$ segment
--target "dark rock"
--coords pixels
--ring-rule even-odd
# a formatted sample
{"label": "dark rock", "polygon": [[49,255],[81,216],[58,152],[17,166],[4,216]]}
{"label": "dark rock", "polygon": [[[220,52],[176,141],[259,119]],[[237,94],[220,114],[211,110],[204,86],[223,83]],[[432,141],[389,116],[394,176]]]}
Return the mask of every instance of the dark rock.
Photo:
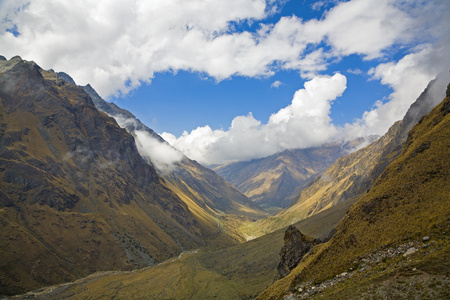
{"label": "dark rock", "polygon": [[423,152],[429,148],[431,144],[431,143],[427,141],[427,142],[422,143],[415,151],[414,154],[416,154],[416,155]]}
{"label": "dark rock", "polygon": [[278,273],[275,279],[277,280],[283,278],[289,274],[298,264],[305,255],[311,250],[315,243],[309,238],[304,235],[294,226],[290,225],[287,229],[285,233],[284,240],[285,243],[283,247],[280,252],[280,256],[281,260],[279,264],[277,269]]}
{"label": "dark rock", "polygon": [[76,84],[72,77],[70,77],[67,73],[63,72],[58,72],[57,75],[62,79],[68,83],[71,84],[76,85]]}

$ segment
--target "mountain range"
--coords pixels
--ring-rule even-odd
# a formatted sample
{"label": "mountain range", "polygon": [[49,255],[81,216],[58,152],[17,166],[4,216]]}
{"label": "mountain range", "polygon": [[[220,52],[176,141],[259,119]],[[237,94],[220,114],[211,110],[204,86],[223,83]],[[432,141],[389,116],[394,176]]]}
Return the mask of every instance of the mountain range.
{"label": "mountain range", "polygon": [[314,178],[300,193],[289,207],[272,216],[248,225],[246,231],[246,236],[258,236],[290,225],[335,205],[347,201],[355,201],[367,192],[386,167],[399,155],[406,140],[410,129],[427,113],[443,98],[447,79],[445,74],[441,74],[431,82],[417,100],[413,103],[403,119],[393,124],[386,134],[365,147],[350,154],[337,159],[326,171]]}
{"label": "mountain range", "polygon": [[[127,111],[103,100],[90,85],[78,87],[69,75],[42,69],[34,63],[15,57],[9,60],[0,56],[0,222],[2,226],[0,246],[0,294],[11,295],[29,292],[14,298],[52,299],[57,298],[146,298],[293,299],[301,299],[319,296],[326,299],[430,297],[436,299],[447,299],[450,282],[448,217],[450,213],[449,171],[447,167],[450,148],[450,85],[445,92],[448,78],[442,75],[430,83],[401,121],[394,124],[385,135],[363,148],[348,154],[348,150],[360,146],[363,140],[356,140],[348,144],[329,144],[319,148],[287,151],[262,159],[223,166],[215,168],[248,195],[243,194],[215,172],[185,157]],[[169,161],[151,151],[161,148],[172,154]],[[279,213],[269,216],[258,204],[271,211],[284,207]]]}
{"label": "mountain range", "polygon": [[[306,186],[318,175],[327,169],[336,159],[349,153],[363,143],[368,143],[366,139],[361,138],[348,142],[337,142],[313,148],[286,150],[267,157],[250,161],[231,163],[214,167],[214,171],[231,183],[250,199],[268,211],[278,211],[289,206],[297,197],[302,189]],[[372,137],[367,140],[371,141],[375,138]]]}
{"label": "mountain range", "polygon": [[[190,159],[171,146],[155,132],[140,121],[134,115],[112,103],[103,100],[89,84],[85,86],[80,86],[86,93],[90,95],[96,107],[101,111],[116,119],[119,125],[133,135],[138,144],[144,144],[144,150],[139,152],[149,164],[160,164],[158,157],[146,150],[152,147],[162,147],[162,151],[172,151],[178,153],[178,159],[155,169],[175,193],[194,211],[202,218],[221,223],[221,227],[236,240],[242,240],[242,235],[231,226],[228,226],[228,219],[236,217],[240,219],[258,219],[269,215],[235,188],[235,187],[211,170]],[[60,72],[57,74],[67,82],[75,85],[75,81],[66,73]]]}

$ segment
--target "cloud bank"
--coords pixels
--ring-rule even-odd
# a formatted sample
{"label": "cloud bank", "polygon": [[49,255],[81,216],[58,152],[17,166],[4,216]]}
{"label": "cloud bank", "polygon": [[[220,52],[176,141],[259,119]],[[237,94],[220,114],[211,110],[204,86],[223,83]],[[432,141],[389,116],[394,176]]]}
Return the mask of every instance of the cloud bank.
{"label": "cloud bank", "polygon": [[[153,1],[101,1],[5,0],[0,3],[0,43],[5,56],[19,55],[32,58],[45,67],[64,70],[82,85],[89,83],[94,86],[102,97],[126,93],[139,86],[143,82],[150,82],[156,72],[171,70],[183,70],[203,72],[219,81],[234,75],[251,76],[268,76],[280,69],[297,70],[306,78],[311,78],[319,72],[324,71],[331,60],[350,54],[359,54],[369,59],[381,57],[385,51],[395,44],[408,43],[418,34],[417,23],[423,21],[408,13],[412,9],[402,2],[389,0],[354,0],[340,3],[326,13],[322,20],[303,20],[295,16],[285,16],[272,25],[261,22],[275,11],[283,1],[269,0],[229,0],[225,1],[207,0],[179,1],[175,0]],[[237,30],[239,23],[258,24],[255,32]]]}
{"label": "cloud bank", "polygon": [[[104,97],[125,94],[145,83],[150,83],[156,72],[184,70],[203,73],[220,81],[237,75],[252,77],[270,76],[281,70],[296,70],[308,83],[293,95],[292,103],[272,115],[265,125],[251,115],[237,116],[227,130],[215,130],[208,126],[200,127],[178,138],[168,133],[162,134],[166,139],[190,157],[205,163],[213,163],[254,158],[271,154],[282,149],[318,145],[332,137],[348,137],[384,133],[393,122],[402,118],[409,106],[437,73],[449,68],[450,38],[450,2],[443,0],[420,1],[378,0],[314,1],[309,5],[316,10],[330,7],[320,19],[304,20],[294,15],[282,17],[272,24],[264,21],[279,10],[285,0],[196,0],[132,1],[118,0],[104,1],[2,0],[0,4],[0,45],[2,54],[8,57],[18,54],[27,59],[32,59],[45,68],[53,68],[67,72],[82,85],[89,83]],[[325,75],[329,66],[350,55],[356,55],[367,61],[375,61],[378,65],[368,72],[369,77],[391,87],[394,92],[386,99],[381,99],[358,120],[341,128],[334,126],[329,115],[333,100],[344,92],[347,82],[342,74]],[[391,55],[400,49],[403,54],[399,57]],[[241,30],[247,27],[257,28],[251,31]],[[349,73],[360,73],[356,69]]]}

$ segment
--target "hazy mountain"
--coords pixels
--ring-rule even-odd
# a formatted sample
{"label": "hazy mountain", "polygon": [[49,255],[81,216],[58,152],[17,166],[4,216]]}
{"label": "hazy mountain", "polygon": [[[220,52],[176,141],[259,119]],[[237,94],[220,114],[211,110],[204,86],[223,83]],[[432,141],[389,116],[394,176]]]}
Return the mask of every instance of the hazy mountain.
{"label": "hazy mountain", "polygon": [[152,166],[141,157],[132,136],[125,130],[119,127],[114,119],[96,109],[90,96],[82,89],[64,81],[52,71],[45,71],[32,62],[23,61],[19,56],[8,60],[0,59],[0,223],[2,227],[0,242],[0,294],[16,293],[46,285],[75,279],[100,270],[124,270],[151,265],[177,255],[186,249],[196,248],[205,245],[205,239],[219,235],[216,221],[212,218],[208,219],[189,208],[167,185]]}
{"label": "hazy mountain", "polygon": [[304,187],[316,176],[324,171],[338,158],[349,153],[349,151],[353,149],[363,142],[363,138],[349,143],[334,143],[314,148],[286,150],[282,152],[263,158],[244,162],[237,162],[215,167],[212,169],[235,186],[243,193],[253,201],[266,209],[281,208],[285,208],[290,205]]}
{"label": "hazy mountain", "polygon": [[372,185],[388,164],[394,160],[399,154],[411,128],[428,112],[438,103],[438,97],[443,98],[445,89],[445,76],[441,75],[437,79],[432,81],[416,101],[411,106],[404,118],[392,125],[386,134],[366,147],[338,159],[322,174],[317,177],[305,188],[301,192],[299,196],[292,205],[279,213],[256,224],[246,235],[257,236],[287,226],[339,203],[362,195],[368,191]]}
{"label": "hazy mountain", "polygon": [[361,299],[384,298],[394,299],[415,298],[448,299],[450,282],[449,276],[450,264],[449,224],[450,208],[450,170],[447,165],[450,154],[450,84],[444,101],[423,118],[409,132],[407,140],[399,154],[385,169],[370,189],[351,209],[337,227],[336,233],[328,243],[315,247],[310,256],[302,260],[291,276],[279,281],[260,295],[259,299],[278,299],[289,295],[289,299],[299,299],[308,298],[320,293],[321,299]]}

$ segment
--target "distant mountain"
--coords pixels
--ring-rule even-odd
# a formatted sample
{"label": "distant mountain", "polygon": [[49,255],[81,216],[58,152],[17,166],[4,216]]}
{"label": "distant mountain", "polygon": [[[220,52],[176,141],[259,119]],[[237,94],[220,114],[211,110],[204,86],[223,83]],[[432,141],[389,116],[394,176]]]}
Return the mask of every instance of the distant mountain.
{"label": "distant mountain", "polygon": [[96,108],[90,96],[82,89],[63,80],[54,71],[45,71],[33,62],[27,62],[18,57],[7,60],[0,56],[0,223],[2,227],[0,242],[0,294],[13,294],[51,284],[72,280],[100,270],[123,270],[152,265],[174,256],[185,250],[204,246],[207,239],[221,234],[213,217],[205,218],[193,210],[172,191],[152,166],[141,157],[132,136],[125,130],[119,127],[115,120]]}
{"label": "distant mountain", "polygon": [[[182,198],[189,198],[188,203],[192,201],[208,214],[212,214],[215,217],[222,215],[223,213],[254,218],[260,218],[267,215],[260,207],[251,201],[234,187],[214,172],[209,169],[190,159],[180,153],[180,159],[174,162],[172,167],[157,170],[158,174],[164,178],[172,187],[175,192],[184,194]],[[119,120],[119,124],[128,130],[132,134],[138,131],[144,132],[160,143],[175,150],[161,137],[151,129],[144,124],[128,111],[123,109],[112,103],[107,102],[101,98],[95,90],[89,85],[80,87],[90,95],[94,103],[98,109]],[[64,73],[58,73],[59,76],[68,82],[75,83],[71,77]],[[148,156],[147,157],[147,162],[152,163]]]}
{"label": "distant mountain", "polygon": [[243,193],[253,201],[266,209],[276,209],[285,208],[290,205],[304,187],[316,176],[324,171],[338,158],[349,153],[350,150],[356,147],[363,142],[363,138],[349,143],[335,143],[313,148],[287,150],[264,158],[243,162],[237,162],[215,167],[212,169],[235,186]]}
{"label": "distant mountain", "polygon": [[280,299],[286,297],[290,299],[300,299],[311,298],[317,295],[322,299],[363,299],[384,298],[389,299],[424,298],[449,299],[450,242],[449,222],[450,210],[450,170],[449,166],[450,150],[450,86],[449,84],[444,101],[418,122],[408,133],[407,139],[399,153],[385,169],[371,187],[351,209],[337,227],[336,232],[329,242],[315,247],[309,257],[303,259],[288,277],[278,281],[258,297],[258,299]]}
{"label": "distant mountain", "polygon": [[255,227],[259,233],[251,232],[246,234],[257,236],[287,226],[339,203],[358,197],[367,192],[378,177],[384,170],[386,166],[390,163],[399,155],[408,135],[409,130],[427,113],[438,103],[438,97],[443,98],[446,77],[442,75],[432,81],[421,95],[411,106],[404,118],[392,125],[386,134],[366,147],[338,159],[322,174],[317,177],[305,188],[301,192],[298,198],[287,208],[276,215],[261,221]]}

